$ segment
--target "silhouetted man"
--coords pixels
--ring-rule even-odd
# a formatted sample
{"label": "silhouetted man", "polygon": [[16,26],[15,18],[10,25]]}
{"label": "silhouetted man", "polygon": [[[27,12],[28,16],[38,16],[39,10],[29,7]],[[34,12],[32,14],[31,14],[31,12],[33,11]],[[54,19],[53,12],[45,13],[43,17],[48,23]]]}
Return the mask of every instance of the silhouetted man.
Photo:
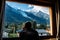
{"label": "silhouetted man", "polygon": [[39,40],[38,32],[33,29],[32,30],[32,26],[31,22],[26,22],[24,27],[22,31],[21,30],[19,37],[20,35],[20,40]]}

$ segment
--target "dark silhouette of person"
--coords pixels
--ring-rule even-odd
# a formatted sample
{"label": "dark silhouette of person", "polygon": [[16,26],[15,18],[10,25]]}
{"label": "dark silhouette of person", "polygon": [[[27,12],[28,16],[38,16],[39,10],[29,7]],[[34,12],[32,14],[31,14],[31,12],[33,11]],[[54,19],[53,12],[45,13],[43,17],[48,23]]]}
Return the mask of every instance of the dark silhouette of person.
{"label": "dark silhouette of person", "polygon": [[33,29],[32,26],[31,22],[26,22],[24,27],[22,31],[21,30],[19,37],[20,35],[20,40],[39,40],[39,37],[38,32]]}

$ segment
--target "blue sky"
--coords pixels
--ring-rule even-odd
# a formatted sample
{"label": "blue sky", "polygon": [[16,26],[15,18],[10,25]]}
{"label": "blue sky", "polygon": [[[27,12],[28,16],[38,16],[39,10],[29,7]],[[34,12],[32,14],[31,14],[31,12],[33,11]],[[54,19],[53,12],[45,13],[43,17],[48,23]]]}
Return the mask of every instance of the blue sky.
{"label": "blue sky", "polygon": [[27,4],[15,2],[11,2],[7,1],[6,3],[12,7],[16,9],[20,9],[24,11],[32,11],[37,12],[41,11],[47,14],[49,14],[49,8],[47,7],[40,6]]}
{"label": "blue sky", "polygon": [[28,4],[24,4],[15,2],[11,2],[7,1],[6,3],[12,7],[15,8],[19,9],[24,10],[32,9],[34,7],[30,7],[29,9]]}

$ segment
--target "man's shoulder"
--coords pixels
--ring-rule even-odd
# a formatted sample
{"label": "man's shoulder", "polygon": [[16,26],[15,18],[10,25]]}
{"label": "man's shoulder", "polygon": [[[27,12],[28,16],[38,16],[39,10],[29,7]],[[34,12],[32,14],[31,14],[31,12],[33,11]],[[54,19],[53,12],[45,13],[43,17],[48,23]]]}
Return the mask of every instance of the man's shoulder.
{"label": "man's shoulder", "polygon": [[37,32],[35,29],[32,29],[32,32],[38,33]]}

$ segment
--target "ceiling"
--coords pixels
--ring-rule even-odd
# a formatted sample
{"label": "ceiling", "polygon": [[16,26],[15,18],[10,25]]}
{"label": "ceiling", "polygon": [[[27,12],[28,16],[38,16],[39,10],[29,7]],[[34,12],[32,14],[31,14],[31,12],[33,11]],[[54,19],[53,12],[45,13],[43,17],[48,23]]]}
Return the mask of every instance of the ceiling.
{"label": "ceiling", "polygon": [[22,1],[35,1],[47,3],[54,3],[58,0],[8,0],[11,1],[19,1],[17,2]]}
{"label": "ceiling", "polygon": [[[28,0],[31,1],[37,1],[48,2],[55,2],[57,0]],[[13,1],[19,1],[17,0],[10,0]]]}
{"label": "ceiling", "polygon": [[35,0],[37,1],[48,2],[55,2],[57,0]]}

